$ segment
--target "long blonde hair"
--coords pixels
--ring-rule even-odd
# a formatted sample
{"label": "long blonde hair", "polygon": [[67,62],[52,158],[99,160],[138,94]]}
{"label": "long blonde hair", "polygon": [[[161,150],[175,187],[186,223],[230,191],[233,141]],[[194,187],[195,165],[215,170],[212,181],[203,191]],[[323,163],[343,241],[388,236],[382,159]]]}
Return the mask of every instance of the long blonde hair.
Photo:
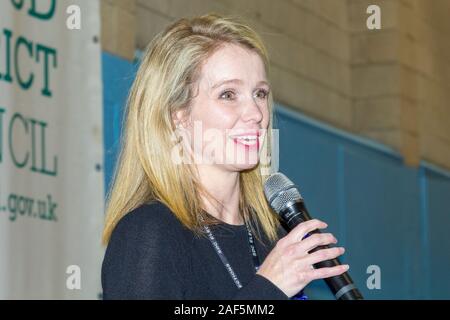
{"label": "long blonde hair", "polygon": [[[191,19],[183,18],[173,23],[155,37],[149,44],[142,60],[128,98],[122,141],[122,146],[111,185],[107,195],[105,227],[103,233],[103,244],[107,244],[114,228],[123,216],[143,204],[156,200],[166,205],[183,225],[198,235],[203,234],[202,224],[214,224],[219,222],[204,214],[200,194],[213,198],[200,184],[194,166],[185,164],[178,165],[171,160],[171,151],[174,146],[173,136],[175,128],[172,116],[174,112],[187,108],[194,95],[193,86],[198,79],[201,65],[220,45],[227,43],[237,44],[257,52],[264,62],[267,73],[269,72],[269,63],[267,51],[260,37],[249,27],[235,18],[223,17],[217,14],[209,14]],[[253,169],[240,172],[240,194],[239,209],[245,222],[256,232],[256,237],[260,240],[258,225],[258,221],[269,240],[274,241],[278,240],[277,230],[280,224],[279,220],[268,204],[263,191],[264,169],[260,161]],[[271,92],[269,98],[270,121],[263,147],[270,158],[273,100]]]}

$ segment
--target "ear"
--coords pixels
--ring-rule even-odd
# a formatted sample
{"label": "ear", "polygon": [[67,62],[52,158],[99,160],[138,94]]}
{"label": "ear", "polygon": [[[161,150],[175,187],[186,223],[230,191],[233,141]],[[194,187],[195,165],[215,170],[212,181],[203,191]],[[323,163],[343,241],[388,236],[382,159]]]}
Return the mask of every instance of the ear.
{"label": "ear", "polygon": [[186,109],[182,108],[184,109],[177,110],[173,112],[172,113],[172,120],[175,126],[175,127],[182,126],[183,126],[183,124],[186,119]]}

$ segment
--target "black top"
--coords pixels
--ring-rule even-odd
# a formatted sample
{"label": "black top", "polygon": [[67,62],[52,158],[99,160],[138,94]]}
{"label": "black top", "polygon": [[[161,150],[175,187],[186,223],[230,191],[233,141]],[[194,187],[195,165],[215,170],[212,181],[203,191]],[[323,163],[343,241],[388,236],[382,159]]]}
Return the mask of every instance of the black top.
{"label": "black top", "polygon": [[[223,222],[219,225],[210,227],[212,232],[243,286],[238,289],[207,237],[198,237],[182,225],[170,209],[160,202],[156,202],[149,204],[145,204],[125,215],[118,223],[111,236],[102,265],[103,299],[250,299],[254,300],[281,299],[288,299],[287,295],[266,278],[255,273],[245,225],[233,225]],[[274,245],[262,234],[265,246],[254,237],[256,248],[261,264]],[[280,237],[286,236],[286,231],[280,227],[279,232]]]}

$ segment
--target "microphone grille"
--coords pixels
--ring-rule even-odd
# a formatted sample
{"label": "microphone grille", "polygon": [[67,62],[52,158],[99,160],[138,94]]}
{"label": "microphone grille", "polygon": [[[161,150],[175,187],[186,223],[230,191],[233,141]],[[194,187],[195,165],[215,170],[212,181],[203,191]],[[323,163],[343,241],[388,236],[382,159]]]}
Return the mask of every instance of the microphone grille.
{"label": "microphone grille", "polygon": [[269,176],[266,181],[264,185],[264,189],[265,195],[269,203],[274,210],[278,213],[285,207],[288,203],[296,201],[304,201],[298,190],[295,184],[282,173],[277,172]]}

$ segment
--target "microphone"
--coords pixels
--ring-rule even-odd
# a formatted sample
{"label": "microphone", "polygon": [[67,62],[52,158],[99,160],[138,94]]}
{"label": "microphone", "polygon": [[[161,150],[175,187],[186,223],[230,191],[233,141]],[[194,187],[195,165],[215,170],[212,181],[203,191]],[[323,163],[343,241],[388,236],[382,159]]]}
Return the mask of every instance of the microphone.
{"label": "microphone", "polygon": [[[301,223],[312,219],[307,210],[303,199],[294,183],[283,174],[278,172],[270,175],[267,179],[264,185],[264,193],[270,205],[281,218],[288,232]],[[346,272],[340,275],[331,277],[324,279],[326,283],[334,295],[337,300],[360,300],[364,299],[362,295],[356,287],[347,271]],[[324,261],[314,264],[314,268],[333,267],[341,264],[337,258]],[[325,245],[319,246],[309,251],[310,253],[330,247]],[[307,235],[321,232],[317,229]]]}

